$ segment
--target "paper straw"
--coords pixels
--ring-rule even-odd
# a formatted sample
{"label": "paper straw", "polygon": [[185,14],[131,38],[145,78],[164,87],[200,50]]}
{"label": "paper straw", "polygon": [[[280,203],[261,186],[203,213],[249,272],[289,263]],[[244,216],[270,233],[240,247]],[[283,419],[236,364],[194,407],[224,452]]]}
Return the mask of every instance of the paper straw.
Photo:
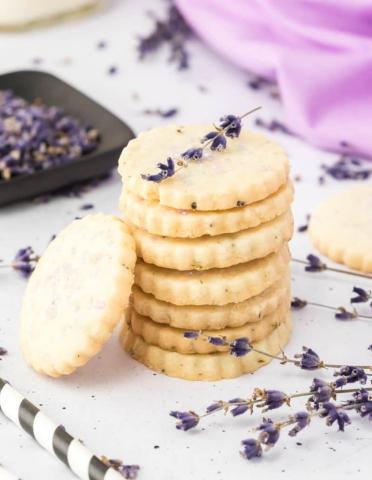
{"label": "paper straw", "polygon": [[0,480],[20,480],[20,478],[14,474],[5,469],[5,467],[4,466],[0,464]]}
{"label": "paper straw", "polygon": [[[34,438],[36,442],[64,463],[73,472],[82,480],[123,480],[123,476],[119,472],[103,463],[99,458],[89,452],[89,451],[81,442],[67,433],[63,426],[56,424],[46,416],[35,406],[26,399],[19,393],[7,382],[0,378],[0,409],[4,415]],[[4,477],[5,479],[13,480],[18,477]]]}

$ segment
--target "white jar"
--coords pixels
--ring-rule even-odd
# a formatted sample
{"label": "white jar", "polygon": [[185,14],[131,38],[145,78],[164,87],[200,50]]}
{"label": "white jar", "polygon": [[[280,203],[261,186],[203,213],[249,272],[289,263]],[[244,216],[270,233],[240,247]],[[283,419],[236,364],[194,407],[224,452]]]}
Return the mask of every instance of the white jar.
{"label": "white jar", "polygon": [[102,2],[102,0],[0,0],[0,30],[17,30],[52,22],[92,11],[96,9]]}

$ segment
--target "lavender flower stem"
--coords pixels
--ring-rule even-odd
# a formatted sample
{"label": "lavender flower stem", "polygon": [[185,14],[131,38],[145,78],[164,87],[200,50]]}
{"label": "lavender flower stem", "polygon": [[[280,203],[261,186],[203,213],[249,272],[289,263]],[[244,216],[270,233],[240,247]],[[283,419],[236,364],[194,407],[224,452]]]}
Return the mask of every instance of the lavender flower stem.
{"label": "lavender flower stem", "polygon": [[[339,308],[334,307],[332,306],[321,304],[320,303],[307,301],[307,304],[310,305],[325,308],[334,311],[339,311]],[[357,314],[357,318],[367,319],[372,320],[372,316],[364,315],[360,314],[356,312]]]}
{"label": "lavender flower stem", "polygon": [[[341,273],[362,278],[372,279],[372,275],[366,274],[358,273],[351,271],[338,268],[335,268],[326,266],[326,270],[333,271],[331,272]],[[292,258],[291,261],[297,263],[305,265],[309,265],[307,261],[295,258]]]}
{"label": "lavender flower stem", "polygon": [[[294,359],[286,357],[283,352],[282,356],[274,355],[268,353],[258,349],[252,348],[251,351],[253,351],[257,353],[268,357],[274,359],[278,360],[284,363],[291,363],[297,366],[301,365],[300,364],[299,360]],[[340,368],[344,366],[344,364],[337,364],[323,363],[322,361],[322,366],[318,368]],[[372,365],[356,365],[355,368],[359,368],[367,370],[372,370]]]}

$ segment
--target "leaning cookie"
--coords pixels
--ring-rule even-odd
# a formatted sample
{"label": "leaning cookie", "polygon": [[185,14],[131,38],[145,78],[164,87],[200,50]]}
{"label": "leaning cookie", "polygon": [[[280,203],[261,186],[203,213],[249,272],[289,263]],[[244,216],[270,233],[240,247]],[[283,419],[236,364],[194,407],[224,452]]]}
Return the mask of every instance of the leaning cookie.
{"label": "leaning cookie", "polygon": [[291,182],[287,182],[274,193],[260,201],[244,206],[244,204],[238,207],[227,210],[207,211],[195,211],[175,209],[163,206],[157,201],[151,201],[143,199],[123,189],[120,199],[120,209],[130,223],[152,234],[172,238],[195,238],[207,235],[215,236],[228,233],[232,233],[255,227],[263,223],[268,222],[281,215],[288,210],[293,199],[293,187]]}
{"label": "leaning cookie", "polygon": [[278,309],[281,305],[285,305],[289,310],[290,300],[290,273],[288,268],[283,277],[259,294],[244,301],[237,303],[231,303],[219,306],[207,305],[175,305],[156,299],[153,295],[143,292],[138,286],[134,285],[131,300],[133,308],[140,314],[149,317],[157,323],[167,324],[173,327],[191,330],[216,330],[223,329],[227,327],[238,327],[249,322],[256,322]]}
{"label": "leaning cookie", "polygon": [[[149,345],[139,336],[135,335],[129,326],[125,325],[121,334],[121,342],[124,348],[131,356],[151,369],[170,376],[190,380],[202,380],[213,381],[237,377],[245,373],[252,373],[270,361],[268,356],[253,351],[238,358],[227,352],[203,354],[183,354],[164,350],[154,345]],[[289,340],[292,327],[289,313],[287,319],[265,338],[253,344],[254,348],[272,355],[277,355]]]}
{"label": "leaning cookie", "polygon": [[148,317],[141,316],[131,308],[127,309],[126,320],[135,335],[141,336],[147,344],[158,346],[164,350],[173,351],[184,354],[191,354],[195,353],[202,354],[229,351],[229,345],[219,345],[209,341],[210,338],[223,339],[230,343],[239,338],[245,337],[249,338],[250,342],[256,342],[261,340],[267,336],[284,321],[288,313],[288,307],[283,305],[275,312],[263,318],[257,322],[245,324],[239,327],[227,328],[220,330],[187,331],[162,324],[157,324]]}
{"label": "leaning cookie", "polygon": [[337,262],[342,263],[351,268],[372,274],[372,184],[362,185],[338,193],[322,203],[311,216],[309,227],[309,234],[315,246],[322,253]]}
{"label": "leaning cookie", "polygon": [[21,345],[24,356],[28,364],[37,371],[55,377],[71,373],[78,367],[83,365],[100,350],[109,337],[127,305],[134,277],[133,272],[136,259],[134,241],[123,222],[111,215],[95,214],[73,222],[67,227],[52,241],[39,261],[29,281],[23,300],[21,314]]}
{"label": "leaning cookie", "polygon": [[290,256],[286,242],[278,252],[269,255],[263,258],[223,269],[214,269],[203,271],[179,271],[161,268],[138,261],[135,270],[135,283],[145,292],[154,295],[157,299],[177,305],[225,305],[229,303],[241,302],[262,292],[281,278],[289,262]]}
{"label": "leaning cookie", "polygon": [[291,239],[293,231],[293,217],[291,211],[287,212],[270,221],[253,228],[230,234],[215,236],[205,236],[193,239],[171,238],[149,234],[144,230],[134,227],[130,227],[136,243],[137,255],[147,263],[166,268],[184,271],[189,270],[205,270],[213,268],[223,268],[261,258],[279,250],[283,243]]}

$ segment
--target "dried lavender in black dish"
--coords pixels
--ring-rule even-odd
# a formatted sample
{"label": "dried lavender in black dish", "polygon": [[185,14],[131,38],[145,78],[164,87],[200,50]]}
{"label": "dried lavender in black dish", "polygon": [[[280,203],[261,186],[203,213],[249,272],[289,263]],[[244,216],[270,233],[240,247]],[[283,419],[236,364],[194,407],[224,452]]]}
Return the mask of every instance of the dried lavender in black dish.
{"label": "dried lavender in black dish", "polygon": [[51,74],[37,71],[17,71],[0,76],[0,90],[11,90],[18,96],[31,103],[37,98],[41,98],[45,105],[62,108],[66,115],[76,118],[83,125],[90,125],[99,132],[99,142],[78,158],[58,165],[54,165],[47,169],[19,175],[6,181],[0,181],[0,206],[40,195],[74,183],[98,176],[111,169],[116,165],[120,152],[134,135],[130,127],[101,106],[71,86]]}

